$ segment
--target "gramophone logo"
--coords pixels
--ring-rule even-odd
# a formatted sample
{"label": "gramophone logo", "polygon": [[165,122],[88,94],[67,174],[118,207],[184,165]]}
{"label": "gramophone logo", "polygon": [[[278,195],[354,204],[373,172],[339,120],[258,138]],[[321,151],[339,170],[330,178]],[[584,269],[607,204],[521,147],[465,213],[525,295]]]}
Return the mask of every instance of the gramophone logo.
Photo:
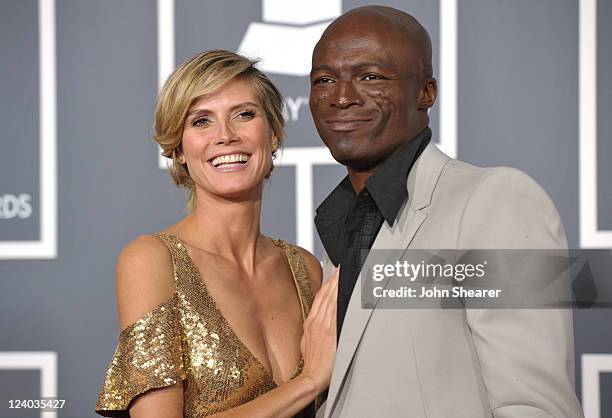
{"label": "gramophone logo", "polygon": [[247,56],[261,59],[260,69],[268,73],[298,76],[305,76],[309,74],[311,65],[311,52],[322,33],[332,20],[340,15],[342,7],[341,0],[316,0],[312,1],[294,0],[263,0],[262,8],[263,22],[251,22],[238,48],[238,52]]}

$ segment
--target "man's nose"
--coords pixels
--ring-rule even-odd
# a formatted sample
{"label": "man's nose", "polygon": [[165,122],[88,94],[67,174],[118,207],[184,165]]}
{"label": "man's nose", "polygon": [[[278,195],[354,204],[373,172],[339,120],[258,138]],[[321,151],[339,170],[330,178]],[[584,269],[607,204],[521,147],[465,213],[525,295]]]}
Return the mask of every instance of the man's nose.
{"label": "man's nose", "polygon": [[340,108],[347,108],[354,105],[358,105],[359,106],[363,104],[362,97],[356,89],[352,81],[337,81],[337,86],[334,98],[331,105]]}
{"label": "man's nose", "polygon": [[217,124],[217,130],[215,144],[217,145],[228,144],[239,141],[240,139],[236,132],[234,130],[232,126],[230,121],[222,121]]}

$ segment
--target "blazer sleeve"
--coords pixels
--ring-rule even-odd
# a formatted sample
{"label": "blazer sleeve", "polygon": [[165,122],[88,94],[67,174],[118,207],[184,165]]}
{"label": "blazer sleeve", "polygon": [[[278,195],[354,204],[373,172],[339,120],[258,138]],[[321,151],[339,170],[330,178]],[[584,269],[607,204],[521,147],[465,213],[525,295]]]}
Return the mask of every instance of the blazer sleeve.
{"label": "blazer sleeve", "polygon": [[110,417],[129,417],[128,407],[131,401],[137,396],[149,390],[173,385],[186,378],[183,363],[180,318],[176,292],[172,296],[134,323],[126,328],[121,332],[116,350],[108,369],[95,409],[96,413]]}
{"label": "blazer sleeve", "polygon": [[[574,355],[572,313],[571,309],[466,309],[466,315],[479,361],[491,409],[495,418],[583,417],[583,412],[575,394],[574,381]],[[566,249],[567,244],[563,227],[557,210],[546,192],[530,177],[518,170],[507,168],[489,169],[472,191],[464,209],[457,245],[458,249]]]}

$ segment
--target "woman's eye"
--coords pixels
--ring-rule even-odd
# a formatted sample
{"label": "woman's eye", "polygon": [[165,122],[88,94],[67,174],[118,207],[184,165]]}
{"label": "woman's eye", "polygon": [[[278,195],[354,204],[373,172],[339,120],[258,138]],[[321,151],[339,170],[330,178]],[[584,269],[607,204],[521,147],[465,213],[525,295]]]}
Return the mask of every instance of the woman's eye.
{"label": "woman's eye", "polygon": [[209,119],[205,117],[199,117],[192,120],[192,126],[205,126],[209,124]]}
{"label": "woman's eye", "polygon": [[238,114],[238,117],[242,119],[251,119],[255,116],[255,112],[254,111],[246,110],[248,111],[243,111]]}

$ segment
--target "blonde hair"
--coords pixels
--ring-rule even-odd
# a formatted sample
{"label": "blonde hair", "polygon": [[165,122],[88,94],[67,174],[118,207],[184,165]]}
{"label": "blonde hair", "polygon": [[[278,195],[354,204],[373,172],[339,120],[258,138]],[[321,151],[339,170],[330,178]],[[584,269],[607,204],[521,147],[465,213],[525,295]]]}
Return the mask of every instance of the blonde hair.
{"label": "blonde hair", "polygon": [[163,86],[156,103],[154,119],[154,139],[162,149],[162,155],[173,160],[168,171],[177,186],[188,188],[190,193],[187,210],[192,211],[196,205],[195,186],[189,174],[186,164],[181,164],[179,159],[183,129],[187,114],[193,103],[204,96],[216,92],[229,82],[235,79],[247,80],[252,84],[256,96],[266,115],[276,141],[273,148],[273,158],[285,139],[282,95],[265,74],[255,67],[258,62],[227,50],[213,50],[199,53],[187,60],[173,72]]}

